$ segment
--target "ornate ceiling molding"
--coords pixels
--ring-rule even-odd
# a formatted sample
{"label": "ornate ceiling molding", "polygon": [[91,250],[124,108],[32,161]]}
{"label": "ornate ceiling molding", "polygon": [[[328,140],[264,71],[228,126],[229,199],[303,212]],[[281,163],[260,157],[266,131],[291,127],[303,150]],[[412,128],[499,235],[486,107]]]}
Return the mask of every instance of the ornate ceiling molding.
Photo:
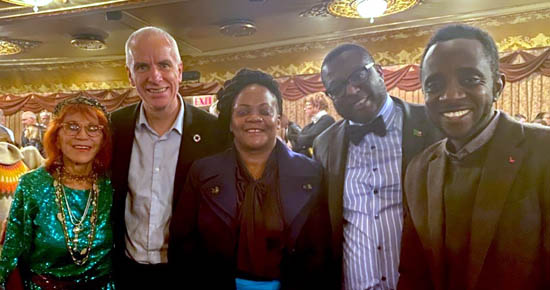
{"label": "ornate ceiling molding", "polygon": [[[451,22],[447,22],[442,24],[417,27],[412,27],[400,29],[393,31],[370,33],[349,36],[327,40],[310,42],[244,51],[245,52],[230,53],[215,55],[208,55],[193,57],[185,56],[183,60],[186,66],[201,66],[210,64],[232,62],[243,60],[250,60],[287,55],[294,53],[303,53],[314,49],[329,50],[342,43],[378,43],[386,41],[400,40],[423,37],[427,38],[431,35],[439,28]],[[550,9],[539,10],[508,15],[504,15],[489,17],[480,17],[472,19],[465,19],[459,22],[462,22],[489,30],[493,27],[500,27],[504,25],[513,25],[543,20],[550,19]]]}
{"label": "ornate ceiling molding", "polygon": [[4,63],[0,64],[0,71],[4,72],[31,71],[37,72],[42,71],[69,70],[96,69],[110,69],[125,68],[125,59],[115,59],[117,60],[93,61],[71,62],[43,63],[33,62],[21,64],[9,63]]}
{"label": "ornate ceiling molding", "polygon": [[497,44],[497,46],[500,52],[505,52],[517,50],[523,50],[544,47],[550,47],[550,37],[540,32],[538,35],[532,38],[525,36],[511,36],[507,37]]}
{"label": "ornate ceiling molding", "polygon": [[19,86],[0,86],[0,94],[4,95],[7,94],[15,94],[38,93],[48,93],[73,92],[89,90],[123,89],[132,88],[128,81],[112,81],[110,82],[88,82],[67,84],[63,83],[49,84],[30,84]]}

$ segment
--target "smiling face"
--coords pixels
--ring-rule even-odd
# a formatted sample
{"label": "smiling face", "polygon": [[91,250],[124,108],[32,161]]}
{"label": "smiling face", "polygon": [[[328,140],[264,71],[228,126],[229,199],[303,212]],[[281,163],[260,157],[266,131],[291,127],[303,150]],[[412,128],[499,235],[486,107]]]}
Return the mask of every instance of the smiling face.
{"label": "smiling face", "polygon": [[58,134],[57,145],[63,155],[63,160],[66,167],[70,168],[76,165],[84,165],[91,166],[102,145],[104,136],[101,130],[98,135],[93,137],[89,136],[84,127],[91,125],[99,125],[99,121],[96,115],[92,114],[84,114],[80,112],[66,113],[62,123],[77,123],[80,127],[80,131],[73,136],[69,131],[62,127],[58,129],[57,134]]}
{"label": "smiling face", "polygon": [[146,32],[135,37],[130,46],[130,55],[127,70],[131,84],[136,87],[137,92],[143,101],[146,111],[151,112],[171,112],[178,106],[177,95],[182,76],[183,65],[174,50],[176,49],[165,36],[159,33],[151,32]]}
{"label": "smiling face", "polygon": [[[387,97],[387,93],[381,70],[379,66],[375,66],[365,69],[365,65],[371,64],[374,60],[363,51],[355,50],[347,50],[342,53],[323,65],[321,74],[327,92],[336,91],[343,85],[342,96],[336,97],[332,96],[335,108],[340,115],[349,120],[360,123],[367,123],[373,120],[377,115]],[[358,84],[351,84],[357,81],[349,81],[350,77],[354,80],[362,80]]]}
{"label": "smiling face", "polygon": [[455,39],[437,43],[429,48],[422,67],[422,85],[429,117],[435,125],[443,131],[454,145],[456,149],[460,148],[474,137],[487,126],[493,115],[493,101],[500,93],[504,84],[504,78],[494,80],[492,75],[489,58],[485,53],[479,41],[470,39]]}
{"label": "smiling face", "polygon": [[232,111],[230,129],[234,136],[234,144],[239,152],[271,152],[275,146],[277,131],[280,127],[280,120],[277,105],[277,98],[266,87],[256,84],[252,84],[247,86],[239,93],[235,99]]}

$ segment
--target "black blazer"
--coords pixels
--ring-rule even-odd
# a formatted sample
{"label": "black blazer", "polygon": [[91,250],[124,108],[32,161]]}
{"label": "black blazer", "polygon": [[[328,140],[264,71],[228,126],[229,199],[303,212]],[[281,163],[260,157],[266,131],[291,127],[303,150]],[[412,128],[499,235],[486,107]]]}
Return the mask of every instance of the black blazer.
{"label": "black blazer", "polygon": [[[191,168],[175,213],[172,219],[171,242],[178,266],[182,273],[193,273],[191,279],[183,283],[194,285],[189,289],[235,289],[236,265],[236,253],[238,238],[238,220],[236,178],[236,151],[232,148],[221,153],[196,161]],[[302,155],[292,152],[281,142],[277,140],[280,197],[283,217],[287,225],[286,234],[286,243],[281,268],[281,289],[336,289],[334,285],[334,272],[330,270],[330,230],[326,198],[322,190],[322,168],[318,163]]]}
{"label": "black blazer", "polygon": [[[340,120],[323,132],[320,136],[315,139],[313,149],[315,159],[320,161],[323,165],[325,174],[324,179],[328,192],[329,209],[332,229],[332,251],[334,255],[336,266],[339,267],[338,273],[341,274],[343,242],[343,196],[349,140],[347,131],[348,123],[346,120]],[[398,98],[392,97],[395,104],[401,108],[403,112],[402,149],[402,175],[404,176],[405,170],[407,165],[414,156],[428,146],[440,139],[441,135],[430,122],[426,114],[424,106],[407,103]]]}
{"label": "black blazer", "polygon": [[[135,130],[136,121],[139,116],[139,103],[115,111],[111,115],[113,134],[112,183],[114,190],[112,213],[113,231],[115,246],[115,258],[121,258],[125,251],[125,241],[126,227],[124,218],[125,208],[125,202],[128,190],[128,175]],[[189,168],[194,160],[219,152],[220,146],[214,129],[217,127],[216,117],[206,112],[184,103],[183,131],[179,153],[176,169],[174,183],[173,205],[177,204],[183,186],[183,182],[186,178]],[[169,245],[169,264],[172,262],[170,258],[170,249],[173,245]],[[200,141],[196,141],[196,135],[200,136]],[[172,211],[174,215],[174,205]]]}
{"label": "black blazer", "polygon": [[316,137],[320,135],[323,131],[332,125],[335,121],[333,117],[327,114],[322,116],[316,123],[311,122],[302,129],[298,135],[296,139],[296,145],[292,148],[296,152],[301,153],[307,156],[311,156],[309,149],[313,146],[313,142]]}
{"label": "black blazer", "polygon": [[[488,144],[488,153],[483,165],[472,213],[471,220],[470,236],[466,261],[465,290],[498,289],[550,289],[550,156],[547,152],[550,144],[550,129],[519,123],[502,112],[494,134]],[[446,290],[445,265],[445,222],[443,193],[446,162],[443,142],[438,142],[425,150],[411,161],[406,173],[405,184],[406,197],[399,284],[397,289],[410,290],[421,289]]]}

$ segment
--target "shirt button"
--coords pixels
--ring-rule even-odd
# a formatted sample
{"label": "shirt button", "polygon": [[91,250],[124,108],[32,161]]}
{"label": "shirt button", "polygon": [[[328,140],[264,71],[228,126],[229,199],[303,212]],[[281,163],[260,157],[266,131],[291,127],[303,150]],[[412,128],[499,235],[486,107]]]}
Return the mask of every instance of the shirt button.
{"label": "shirt button", "polygon": [[382,281],[386,281],[386,277],[384,276],[382,276],[381,279]]}
{"label": "shirt button", "polygon": [[373,171],[377,171],[378,168],[373,168]]}
{"label": "shirt button", "polygon": [[375,146],[371,146],[370,149],[373,150],[377,148]]}
{"label": "shirt button", "polygon": [[375,219],[379,219],[379,215],[375,215],[374,217]]}
{"label": "shirt button", "polygon": [[380,246],[378,246],[377,249],[380,250],[383,248]]}
{"label": "shirt button", "polygon": [[373,193],[376,194],[380,193],[379,192],[379,191],[375,189]]}
{"label": "shirt button", "polygon": [[159,172],[160,170],[161,169],[157,167],[156,169],[155,167],[155,172]]}

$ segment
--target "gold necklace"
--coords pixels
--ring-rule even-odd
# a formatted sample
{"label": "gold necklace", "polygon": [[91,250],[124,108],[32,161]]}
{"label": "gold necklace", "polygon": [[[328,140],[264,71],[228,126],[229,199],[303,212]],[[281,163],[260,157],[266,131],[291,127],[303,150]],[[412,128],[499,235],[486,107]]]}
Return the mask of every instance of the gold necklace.
{"label": "gold necklace", "polygon": [[93,171],[89,173],[91,174],[85,175],[79,175],[68,172],[66,168],[64,166],[62,169],[62,178],[66,180],[81,182],[92,182],[94,179],[94,175]]}
{"label": "gold necklace", "polygon": [[[69,205],[67,197],[65,193],[64,187],[61,181],[62,175],[58,168],[53,184],[55,188],[55,200],[58,206],[57,219],[60,221],[63,231],[67,248],[74,263],[79,266],[84,265],[88,260],[95,235],[96,224],[97,220],[98,208],[97,204],[99,193],[97,181],[97,175],[94,174],[94,181],[90,190],[86,207],[80,219],[77,219],[74,215]],[[92,211],[89,219],[90,223],[90,229],[87,238],[87,243],[86,247],[80,250],[78,243],[78,238],[79,234],[82,230],[82,226],[87,216],[90,205],[92,205]],[[64,208],[63,201],[65,202],[66,208],[71,224],[73,224],[73,239],[70,238],[70,234],[67,227],[67,221]]]}

